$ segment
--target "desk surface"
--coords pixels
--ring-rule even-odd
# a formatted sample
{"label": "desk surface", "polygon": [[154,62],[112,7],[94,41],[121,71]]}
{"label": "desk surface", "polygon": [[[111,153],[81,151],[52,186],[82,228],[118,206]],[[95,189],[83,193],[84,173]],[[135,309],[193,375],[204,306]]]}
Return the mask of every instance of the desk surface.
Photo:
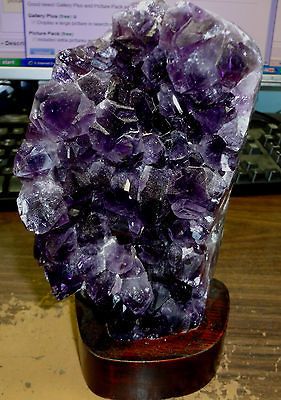
{"label": "desk surface", "polygon": [[[215,276],[228,286],[231,297],[231,310],[223,358],[216,378],[201,391],[185,398],[191,400],[264,400],[281,400],[281,256],[280,247],[281,241],[281,196],[246,198],[232,198],[225,226],[225,234]],[[88,390],[82,377],[75,345],[75,325],[72,299],[57,304],[49,293],[49,288],[40,269],[32,258],[32,235],[26,232],[15,213],[0,213],[0,400],[23,400],[76,399],[87,400],[100,399]]]}

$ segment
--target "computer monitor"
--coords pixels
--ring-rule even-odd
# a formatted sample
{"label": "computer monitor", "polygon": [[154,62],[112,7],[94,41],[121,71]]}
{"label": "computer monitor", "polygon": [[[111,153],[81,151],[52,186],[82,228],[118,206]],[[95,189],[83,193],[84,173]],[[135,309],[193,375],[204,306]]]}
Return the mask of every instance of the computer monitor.
{"label": "computer monitor", "polygon": [[[101,36],[110,26],[112,14],[126,8],[133,0],[79,0],[21,0],[0,0],[0,79],[27,79],[42,80],[51,78],[51,68],[54,62],[55,55],[59,50],[85,43],[89,40]],[[193,0],[194,3],[222,16],[236,23],[256,40],[262,52],[265,64],[263,82],[269,84],[276,83],[281,85],[281,0]],[[166,0],[169,5],[177,4],[178,0]]]}

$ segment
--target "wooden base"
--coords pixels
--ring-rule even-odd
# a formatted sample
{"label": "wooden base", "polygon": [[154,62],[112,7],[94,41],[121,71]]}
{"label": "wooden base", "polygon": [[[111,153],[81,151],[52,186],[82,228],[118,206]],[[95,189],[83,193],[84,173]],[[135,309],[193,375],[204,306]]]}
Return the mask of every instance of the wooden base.
{"label": "wooden base", "polygon": [[152,340],[147,339],[129,342],[121,342],[113,341],[106,335],[105,330],[93,321],[91,310],[80,299],[76,297],[76,307],[79,332],[78,345],[80,361],[85,380],[92,391],[101,397],[122,400],[156,400],[190,394],[205,386],[214,376],[218,366],[228,319],[229,305],[229,296],[227,288],[220,281],[213,279],[211,284],[204,321],[198,328],[185,333],[181,333]]}

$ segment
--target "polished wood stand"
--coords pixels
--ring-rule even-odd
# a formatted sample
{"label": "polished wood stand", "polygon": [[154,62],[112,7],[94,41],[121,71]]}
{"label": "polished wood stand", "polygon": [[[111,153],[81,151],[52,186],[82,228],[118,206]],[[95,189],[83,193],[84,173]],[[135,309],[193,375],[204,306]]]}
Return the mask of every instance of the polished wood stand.
{"label": "polished wood stand", "polygon": [[91,308],[78,297],[76,299],[76,308],[79,332],[78,347],[81,366],[86,381],[90,389],[96,394],[105,398],[124,400],[156,400],[185,395],[195,392],[207,384],[214,376],[218,366],[228,319],[229,305],[229,296],[227,288],[220,281],[213,279],[210,288],[205,317],[202,324],[197,328],[185,333],[171,335],[157,339],[149,340],[145,339],[136,341],[122,342],[114,341],[108,337],[104,327],[94,320]]}

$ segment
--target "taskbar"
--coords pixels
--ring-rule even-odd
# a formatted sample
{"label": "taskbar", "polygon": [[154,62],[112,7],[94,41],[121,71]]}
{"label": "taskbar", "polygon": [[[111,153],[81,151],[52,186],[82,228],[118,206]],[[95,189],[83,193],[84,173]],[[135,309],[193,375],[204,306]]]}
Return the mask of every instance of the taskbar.
{"label": "taskbar", "polygon": [[[52,68],[54,64],[55,60],[54,58],[0,58],[0,79],[6,78],[7,79],[12,79],[15,77],[22,76],[22,79],[36,79],[36,78],[45,80],[50,79],[51,75]],[[262,86],[276,86],[279,88],[281,84],[281,65],[277,66],[265,65],[263,71]],[[33,71],[38,70],[38,76],[35,76]]]}
{"label": "taskbar", "polygon": [[[15,66],[16,67],[33,67],[31,66],[38,67],[52,67],[55,61],[55,58],[0,58],[0,66],[11,67]],[[265,65],[263,69],[263,74],[266,75],[281,75],[281,65],[277,66]]]}
{"label": "taskbar", "polygon": [[55,60],[54,58],[45,58],[47,59],[41,58],[0,58],[0,67],[36,67],[36,68],[40,67],[45,67],[50,68],[48,67],[53,67]]}

